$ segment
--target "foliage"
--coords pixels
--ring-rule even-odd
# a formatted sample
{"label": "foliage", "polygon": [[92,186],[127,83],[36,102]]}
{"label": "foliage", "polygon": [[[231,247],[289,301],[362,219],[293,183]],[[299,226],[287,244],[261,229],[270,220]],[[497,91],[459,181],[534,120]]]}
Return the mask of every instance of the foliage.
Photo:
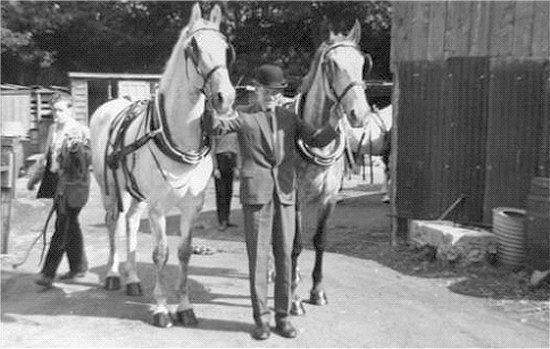
{"label": "foliage", "polygon": [[[160,73],[181,30],[187,23],[193,2],[154,1],[4,1],[1,3],[2,15],[2,81],[25,83],[66,83],[66,72],[71,71],[149,73]],[[237,61],[231,72],[236,81],[251,75],[251,68],[265,62],[275,62],[282,65],[291,76],[303,76],[307,70],[314,50],[326,38],[329,29],[345,32],[351,28],[355,20],[359,20],[362,26],[361,48],[372,55],[375,62],[374,77],[389,78],[390,3],[384,1],[362,2],[310,1],[306,2],[256,1],[231,1],[213,2],[208,1],[200,3],[204,13],[208,13],[216,3],[220,4],[224,12],[223,31],[236,48]]]}

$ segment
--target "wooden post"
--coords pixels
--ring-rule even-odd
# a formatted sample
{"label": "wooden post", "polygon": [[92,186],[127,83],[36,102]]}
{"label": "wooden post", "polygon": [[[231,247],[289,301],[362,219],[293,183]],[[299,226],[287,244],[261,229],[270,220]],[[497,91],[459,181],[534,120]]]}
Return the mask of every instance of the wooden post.
{"label": "wooden post", "polygon": [[393,125],[392,129],[390,163],[391,182],[389,187],[391,200],[391,236],[390,240],[392,248],[399,248],[407,244],[408,236],[408,219],[404,218],[399,218],[399,213],[397,209],[397,165],[398,139],[399,99],[400,89],[398,64],[396,63],[394,73],[394,86],[392,94]]}
{"label": "wooden post", "polygon": [[10,229],[12,199],[15,191],[16,169],[15,152],[12,144],[9,138],[2,138],[1,165],[1,218],[2,222],[1,245],[1,253],[4,254],[8,253],[8,244]]}

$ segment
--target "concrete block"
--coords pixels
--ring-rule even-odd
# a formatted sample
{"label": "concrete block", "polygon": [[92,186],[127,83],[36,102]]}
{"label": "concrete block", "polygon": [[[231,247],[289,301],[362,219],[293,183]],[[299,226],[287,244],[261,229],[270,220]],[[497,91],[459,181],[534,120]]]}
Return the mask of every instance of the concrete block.
{"label": "concrete block", "polygon": [[436,258],[440,260],[468,264],[476,262],[485,261],[488,255],[496,253],[497,240],[495,235],[489,231],[473,227],[467,227],[448,221],[439,221],[411,220],[409,227],[409,238],[412,245],[419,248],[427,246],[435,248],[437,252]]}

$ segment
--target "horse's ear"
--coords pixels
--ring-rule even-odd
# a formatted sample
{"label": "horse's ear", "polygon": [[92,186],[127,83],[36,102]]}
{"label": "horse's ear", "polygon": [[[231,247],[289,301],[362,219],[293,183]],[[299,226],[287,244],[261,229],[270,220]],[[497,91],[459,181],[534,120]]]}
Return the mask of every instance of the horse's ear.
{"label": "horse's ear", "polygon": [[356,20],[354,25],[351,31],[348,33],[347,38],[349,40],[354,42],[358,45],[359,45],[361,37],[361,26],[358,20]]}
{"label": "horse's ear", "polygon": [[202,14],[201,9],[198,3],[195,3],[192,8],[191,15],[189,20],[189,24],[191,24],[198,20],[202,18]]}
{"label": "horse's ear", "polygon": [[222,18],[221,10],[219,6],[220,5],[215,5],[210,14],[210,21],[219,26],[220,23]]}

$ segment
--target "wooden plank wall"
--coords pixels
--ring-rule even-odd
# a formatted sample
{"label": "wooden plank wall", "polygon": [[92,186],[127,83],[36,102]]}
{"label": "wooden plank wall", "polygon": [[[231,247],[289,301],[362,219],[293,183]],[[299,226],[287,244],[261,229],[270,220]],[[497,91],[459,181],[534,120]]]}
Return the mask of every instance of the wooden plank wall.
{"label": "wooden plank wall", "polygon": [[71,92],[73,99],[74,106],[73,106],[75,113],[75,118],[80,122],[88,126],[89,121],[88,108],[88,81],[84,79],[71,79]]}
{"label": "wooden plank wall", "polygon": [[437,1],[431,2],[421,1],[419,2],[393,2],[392,49],[392,67],[400,61],[434,60],[442,60],[452,57],[473,57],[477,56],[529,58],[549,58],[549,29],[550,1]]}

